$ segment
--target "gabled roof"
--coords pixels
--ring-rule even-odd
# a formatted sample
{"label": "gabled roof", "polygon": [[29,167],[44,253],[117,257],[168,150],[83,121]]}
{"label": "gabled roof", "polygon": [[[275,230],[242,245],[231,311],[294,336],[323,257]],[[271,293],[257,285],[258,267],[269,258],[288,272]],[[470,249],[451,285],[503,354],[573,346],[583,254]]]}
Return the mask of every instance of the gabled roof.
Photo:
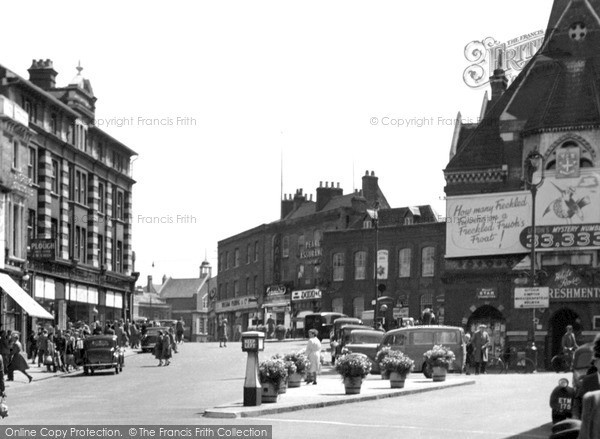
{"label": "gabled roof", "polygon": [[160,297],[157,293],[141,292],[143,293],[136,293],[134,296],[134,300],[136,304],[141,305],[150,304],[153,306],[163,306],[167,303],[162,299]]}
{"label": "gabled roof", "polygon": [[163,286],[160,293],[160,297],[164,299],[179,298],[190,298],[199,292],[207,277],[202,278],[180,279],[169,278]]}

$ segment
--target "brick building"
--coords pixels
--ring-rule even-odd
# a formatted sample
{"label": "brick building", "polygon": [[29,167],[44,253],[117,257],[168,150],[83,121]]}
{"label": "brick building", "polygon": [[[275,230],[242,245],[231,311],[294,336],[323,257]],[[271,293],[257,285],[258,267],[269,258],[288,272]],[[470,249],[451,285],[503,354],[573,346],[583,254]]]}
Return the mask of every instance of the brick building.
{"label": "brick building", "polygon": [[[580,342],[590,340],[600,328],[600,275],[598,258],[600,217],[598,186],[600,179],[600,82],[598,78],[600,47],[600,0],[574,2],[556,0],[553,5],[545,37],[540,49],[509,87],[501,60],[491,79],[491,99],[482,110],[483,118],[479,124],[457,125],[451,149],[450,160],[445,170],[447,202],[446,283],[446,319],[461,322],[470,329],[479,322],[490,324],[495,348],[503,350],[510,346],[521,349],[535,337],[540,363],[548,360],[560,350],[560,340],[568,324],[573,324]],[[549,288],[549,306],[539,309],[515,308],[523,293],[519,288],[531,283],[529,251],[531,246],[532,196],[525,182],[543,175],[544,179],[537,192],[535,208],[536,227],[535,286]],[[524,164],[533,153],[540,155],[542,161],[537,173]]]}
{"label": "brick building", "polygon": [[323,286],[327,283],[321,268],[323,263],[322,241],[325,231],[349,229],[358,219],[363,219],[366,210],[378,201],[383,209],[390,208],[378,184],[378,179],[373,172],[367,172],[362,178],[362,189],[346,195],[338,184],[321,183],[316,190],[316,200],[299,188],[294,195],[285,195],[281,203],[281,216],[279,220],[259,226],[220,241],[218,245],[219,260],[217,293],[214,306],[213,324],[226,317],[230,325],[240,324],[243,330],[254,324],[267,322],[271,318],[274,324],[281,324],[288,328],[296,327],[304,314],[323,309]]}
{"label": "brick building", "polygon": [[[132,298],[136,277],[131,241],[131,192],[134,181],[131,177],[130,161],[135,152],[94,125],[95,106],[96,100],[90,82],[81,75],[82,68],[66,87],[56,87],[57,74],[50,60],[34,60],[29,70],[29,80],[0,65],[0,138],[2,154],[0,168],[3,203],[0,217],[5,225],[0,254],[0,271],[22,286],[49,312],[60,327],[65,328],[69,322],[118,319],[132,317]],[[24,312],[34,316],[22,296],[8,283],[0,285],[4,291],[2,321],[5,328],[15,328],[25,332],[35,322],[24,318]]]}

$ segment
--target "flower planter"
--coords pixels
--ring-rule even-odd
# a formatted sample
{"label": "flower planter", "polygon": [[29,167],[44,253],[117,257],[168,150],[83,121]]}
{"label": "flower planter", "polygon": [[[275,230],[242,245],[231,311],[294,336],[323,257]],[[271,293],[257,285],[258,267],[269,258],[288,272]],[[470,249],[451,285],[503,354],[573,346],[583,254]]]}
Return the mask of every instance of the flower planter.
{"label": "flower planter", "polygon": [[345,393],[348,394],[360,394],[362,382],[364,380],[360,377],[345,377],[344,379]]}
{"label": "flower planter", "polygon": [[270,382],[262,383],[262,403],[276,403],[279,395],[276,385]]}
{"label": "flower planter", "polygon": [[287,392],[288,382],[287,380],[284,380],[280,382],[277,390],[278,392],[278,394],[284,394]]}
{"label": "flower planter", "polygon": [[390,379],[390,373],[384,370],[382,370],[381,373],[381,378],[382,380],[386,380]]}
{"label": "flower planter", "polygon": [[301,386],[302,378],[303,378],[302,374],[296,373],[289,375],[288,382],[288,387],[291,388],[297,388]]}
{"label": "flower planter", "polygon": [[447,370],[445,367],[441,367],[435,366],[434,365],[433,370],[432,378],[434,382],[439,382],[444,381],[446,380]]}
{"label": "flower planter", "polygon": [[393,388],[404,388],[405,385],[406,375],[401,374],[396,372],[392,372],[391,374],[390,372],[390,387]]}

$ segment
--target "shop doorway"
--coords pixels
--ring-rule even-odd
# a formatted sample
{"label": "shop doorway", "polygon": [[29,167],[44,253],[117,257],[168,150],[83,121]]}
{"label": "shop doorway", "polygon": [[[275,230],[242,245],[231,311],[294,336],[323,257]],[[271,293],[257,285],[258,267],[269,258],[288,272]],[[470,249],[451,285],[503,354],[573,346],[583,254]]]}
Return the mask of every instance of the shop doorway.
{"label": "shop doorway", "polygon": [[556,355],[561,351],[561,343],[563,335],[566,333],[566,328],[569,324],[573,326],[573,330],[579,342],[579,337],[582,329],[579,316],[576,312],[568,308],[562,308],[554,313],[550,318],[549,323],[549,328],[550,332],[549,337],[551,341],[551,358]]}
{"label": "shop doorway", "polygon": [[489,350],[490,356],[500,356],[505,352],[506,344],[506,320],[502,313],[496,308],[490,305],[483,305],[475,310],[468,319],[466,330],[472,334],[476,331],[479,325],[484,324],[487,328],[486,330],[490,337],[492,345]]}

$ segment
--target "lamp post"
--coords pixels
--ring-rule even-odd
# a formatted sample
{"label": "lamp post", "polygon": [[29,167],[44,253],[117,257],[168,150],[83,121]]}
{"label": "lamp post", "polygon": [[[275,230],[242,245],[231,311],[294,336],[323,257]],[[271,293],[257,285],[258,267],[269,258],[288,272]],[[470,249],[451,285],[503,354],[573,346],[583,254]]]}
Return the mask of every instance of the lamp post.
{"label": "lamp post", "polygon": [[[544,160],[542,155],[537,150],[533,150],[527,155],[525,163],[526,175],[526,183],[531,192],[532,198],[531,238],[530,269],[530,287],[536,287],[535,259],[535,251],[537,242],[535,217],[536,215],[536,196],[538,188],[543,184],[544,178]],[[535,343],[536,317],[535,308],[532,308],[532,323],[531,346],[534,356],[534,363],[537,369],[537,349]]]}
{"label": "lamp post", "polygon": [[371,212],[372,220],[374,226],[375,232],[375,246],[374,263],[374,267],[375,271],[374,276],[375,281],[374,286],[375,291],[374,312],[373,316],[374,318],[373,327],[377,327],[378,305],[379,296],[378,281],[378,253],[379,249],[378,234],[378,220],[379,202],[375,202],[374,207]]}

